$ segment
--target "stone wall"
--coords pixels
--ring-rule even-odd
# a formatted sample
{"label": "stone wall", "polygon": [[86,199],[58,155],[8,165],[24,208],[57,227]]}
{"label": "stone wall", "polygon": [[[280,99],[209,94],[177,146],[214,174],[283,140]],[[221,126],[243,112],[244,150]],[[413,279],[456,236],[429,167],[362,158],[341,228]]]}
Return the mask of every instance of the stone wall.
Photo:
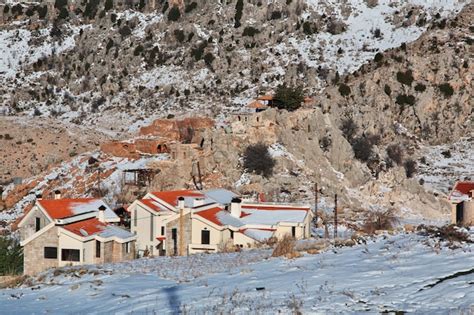
{"label": "stone wall", "polygon": [[166,224],[166,256],[173,256],[174,252],[173,248],[174,246],[174,242],[172,238],[172,229],[175,228],[177,229],[177,242],[176,240],[177,248],[177,255],[186,255],[188,254],[187,250],[188,246],[191,242],[191,234],[192,230],[191,223],[191,214],[190,213],[183,215],[184,238],[183,244],[183,251],[184,252],[180,253],[180,237],[182,232],[180,228],[180,220],[179,216],[176,220],[171,221]]}
{"label": "stone wall", "polygon": [[126,260],[131,260],[135,258],[135,241],[130,242],[130,252],[126,253],[125,243],[121,243],[114,241],[108,241],[110,242],[101,243],[101,257],[96,259],[96,263],[103,263],[118,262]]}
{"label": "stone wall", "polygon": [[[32,275],[53,267],[57,267],[60,257],[58,237],[58,227],[54,227],[49,230],[40,236],[36,238],[24,246],[24,274],[28,275]],[[58,248],[58,259],[44,259],[44,247],[54,247]]]}

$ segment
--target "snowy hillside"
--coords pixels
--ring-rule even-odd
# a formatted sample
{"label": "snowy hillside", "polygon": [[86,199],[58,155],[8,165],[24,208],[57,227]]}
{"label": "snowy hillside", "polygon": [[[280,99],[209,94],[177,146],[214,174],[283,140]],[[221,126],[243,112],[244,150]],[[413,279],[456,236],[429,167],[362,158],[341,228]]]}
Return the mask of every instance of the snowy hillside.
{"label": "snowy hillside", "polygon": [[187,257],[147,259],[126,263],[52,271],[34,279],[30,287],[0,290],[0,298],[2,309],[14,314],[25,314],[33,312],[59,314],[66,312],[95,314],[106,313],[153,313],[168,314],[180,311],[187,313],[227,313],[242,314],[251,313],[264,314],[281,312],[286,313],[298,312],[309,313],[399,312],[441,314],[473,311],[474,292],[471,288],[474,281],[474,266],[473,244],[462,244],[449,248],[446,243],[439,244],[433,239],[413,234],[402,234],[395,236],[381,236],[365,245],[360,245],[350,248],[332,248],[326,252],[316,255],[305,254],[301,259],[268,258],[269,252],[260,250],[233,254],[205,255]]}
{"label": "snowy hillside", "polygon": [[165,7],[152,11],[118,10],[105,13],[93,21],[71,12],[68,20],[40,23],[37,30],[31,30],[28,18],[0,26],[0,82],[3,86],[0,111],[12,115],[20,114],[54,116],[68,122],[112,126],[105,122],[114,121],[125,127],[139,118],[165,116],[169,113],[186,113],[202,111],[212,114],[234,110],[244,105],[258,94],[272,90],[282,82],[301,82],[310,95],[327,86],[337,72],[341,74],[352,72],[381,52],[415,40],[433,24],[458,13],[467,2],[462,0],[438,1],[333,1],[295,1],[291,4],[278,0],[259,7],[247,2],[243,8],[241,26],[234,27],[236,8],[234,4],[202,3],[191,9],[186,9],[177,22],[170,21]]}

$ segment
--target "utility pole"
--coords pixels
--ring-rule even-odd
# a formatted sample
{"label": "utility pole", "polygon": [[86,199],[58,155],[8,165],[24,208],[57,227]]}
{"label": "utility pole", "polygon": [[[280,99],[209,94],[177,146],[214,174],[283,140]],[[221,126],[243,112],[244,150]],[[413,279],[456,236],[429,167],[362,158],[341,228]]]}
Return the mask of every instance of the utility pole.
{"label": "utility pole", "polygon": [[180,209],[179,226],[179,254],[180,256],[184,256],[184,221],[183,212],[183,208]]}
{"label": "utility pole", "polygon": [[335,194],[335,199],[334,216],[334,239],[338,238],[337,237],[337,227],[338,223],[337,216],[338,215],[337,210],[337,194]]}
{"label": "utility pole", "polygon": [[319,184],[315,183],[314,191],[315,195],[315,204],[314,219],[316,228],[317,228],[318,218],[318,185]]}

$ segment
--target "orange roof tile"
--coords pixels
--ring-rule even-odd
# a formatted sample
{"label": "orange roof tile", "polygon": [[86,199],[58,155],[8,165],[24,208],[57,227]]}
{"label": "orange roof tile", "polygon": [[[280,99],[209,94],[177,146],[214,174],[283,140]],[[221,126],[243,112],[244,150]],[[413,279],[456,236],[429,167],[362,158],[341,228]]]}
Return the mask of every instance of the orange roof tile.
{"label": "orange roof tile", "polygon": [[179,197],[203,197],[205,196],[201,193],[196,191],[190,190],[179,190],[175,191],[171,191],[155,192],[150,193],[152,194],[159,199],[160,199],[171,205],[176,207],[177,206],[177,202]]}
{"label": "orange roof tile", "polygon": [[[76,222],[63,226],[63,228],[77,235],[82,236],[86,236],[93,235],[97,233],[102,232],[107,226],[107,224],[99,221],[97,218],[93,218],[85,220]],[[84,235],[81,231],[81,230],[88,234]]]}
{"label": "orange roof tile", "polygon": [[98,206],[96,207],[97,203],[102,201],[100,199],[92,198],[80,198],[76,199],[64,199],[42,200],[38,200],[38,202],[41,206],[48,214],[52,219],[60,219],[70,217],[78,214],[97,210]]}
{"label": "orange roof tile", "polygon": [[209,221],[214,223],[215,224],[220,226],[222,225],[221,221],[217,218],[217,213],[219,213],[222,209],[218,207],[215,207],[208,209],[197,212],[196,214],[199,215]]}
{"label": "orange roof tile", "polygon": [[259,109],[263,109],[267,108],[267,106],[258,101],[254,101],[250,103],[247,106],[247,107],[252,108]]}
{"label": "orange roof tile", "polygon": [[141,199],[140,202],[141,202],[152,210],[157,212],[162,210],[163,209],[159,207],[153,199]]}
{"label": "orange roof tile", "polygon": [[474,182],[468,181],[458,181],[455,185],[453,189],[453,191],[456,191],[464,195],[469,195],[470,193],[470,191],[474,190]]}
{"label": "orange roof tile", "polygon": [[262,100],[267,101],[273,100],[273,96],[271,95],[263,95],[265,96],[260,96],[256,99],[258,100]]}

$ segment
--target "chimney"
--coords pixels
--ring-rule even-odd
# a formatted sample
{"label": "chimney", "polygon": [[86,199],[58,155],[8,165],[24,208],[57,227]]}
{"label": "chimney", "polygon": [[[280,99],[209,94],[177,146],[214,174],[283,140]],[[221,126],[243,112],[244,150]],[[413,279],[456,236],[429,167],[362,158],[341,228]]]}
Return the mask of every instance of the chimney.
{"label": "chimney", "polygon": [[99,221],[104,223],[106,222],[105,217],[105,213],[106,207],[103,205],[102,205],[97,209],[99,210],[98,217]]}
{"label": "chimney", "polygon": [[60,190],[55,190],[54,193],[54,199],[56,200],[61,199],[61,194]]}
{"label": "chimney", "polygon": [[184,197],[179,197],[178,200],[178,209],[184,209],[185,205]]}
{"label": "chimney", "polygon": [[241,199],[239,198],[234,198],[231,200],[230,209],[231,215],[237,218],[240,218],[241,214]]}
{"label": "chimney", "polygon": [[42,194],[38,193],[37,195],[36,193],[36,200],[42,200]]}

